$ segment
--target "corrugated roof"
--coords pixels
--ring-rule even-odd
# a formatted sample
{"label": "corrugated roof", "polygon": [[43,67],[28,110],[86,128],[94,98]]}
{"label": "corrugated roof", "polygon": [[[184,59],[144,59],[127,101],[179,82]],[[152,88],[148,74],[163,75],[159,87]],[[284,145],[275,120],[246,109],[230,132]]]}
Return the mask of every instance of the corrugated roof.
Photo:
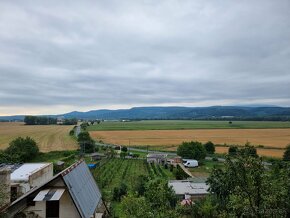
{"label": "corrugated roof", "polygon": [[74,201],[82,217],[85,218],[89,217],[94,214],[97,207],[101,200],[101,193],[90,171],[85,162],[81,162],[73,166],[62,173],[63,178]]}

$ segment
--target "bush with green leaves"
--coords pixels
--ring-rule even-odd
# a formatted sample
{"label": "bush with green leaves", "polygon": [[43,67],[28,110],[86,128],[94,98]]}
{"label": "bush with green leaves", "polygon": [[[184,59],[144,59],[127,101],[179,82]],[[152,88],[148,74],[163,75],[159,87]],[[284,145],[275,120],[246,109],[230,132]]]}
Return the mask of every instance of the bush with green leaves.
{"label": "bush with green leaves", "polygon": [[4,155],[8,162],[28,162],[33,158],[39,154],[39,149],[36,143],[32,138],[28,137],[25,138],[19,137],[9,143],[9,147],[8,148],[4,150],[4,154],[2,154],[3,157]]}
{"label": "bush with green leaves", "polygon": [[116,201],[120,201],[122,197],[126,195],[128,191],[128,188],[126,184],[125,183],[121,183],[119,187],[115,187],[113,190],[113,200]]}
{"label": "bush with green leaves", "polygon": [[210,141],[208,141],[208,142],[204,144],[205,149],[208,154],[214,154],[215,152],[215,147],[214,143],[213,143]]}
{"label": "bush with green leaves", "polygon": [[83,131],[78,134],[78,139],[77,139],[80,146],[81,151],[85,153],[90,153],[95,151],[95,141],[92,139],[87,131]]}
{"label": "bush with green leaves", "polygon": [[232,156],[233,156],[237,155],[239,150],[237,146],[230,146],[228,150],[228,154]]}
{"label": "bush with green leaves", "polygon": [[290,161],[290,144],[288,144],[285,151],[283,155],[283,160],[286,161]]}
{"label": "bush with green leaves", "polygon": [[205,159],[206,155],[206,151],[205,148],[202,143],[196,141],[193,141],[189,142],[183,142],[177,149],[177,154],[183,158],[189,159],[193,159],[200,160]]}

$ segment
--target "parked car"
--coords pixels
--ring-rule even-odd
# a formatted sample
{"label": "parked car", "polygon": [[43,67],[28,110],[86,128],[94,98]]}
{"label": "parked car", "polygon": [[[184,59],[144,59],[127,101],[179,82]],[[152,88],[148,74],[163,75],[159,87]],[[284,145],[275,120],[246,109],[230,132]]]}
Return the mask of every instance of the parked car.
{"label": "parked car", "polygon": [[197,160],[187,159],[183,159],[183,165],[186,167],[198,167],[198,161]]}

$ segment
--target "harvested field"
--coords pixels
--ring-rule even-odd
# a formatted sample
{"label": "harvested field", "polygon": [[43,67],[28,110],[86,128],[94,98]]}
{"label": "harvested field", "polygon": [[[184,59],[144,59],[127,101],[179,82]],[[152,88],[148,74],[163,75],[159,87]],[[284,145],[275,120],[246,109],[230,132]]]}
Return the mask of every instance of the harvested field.
{"label": "harvested field", "polygon": [[[284,152],[284,150],[282,149],[269,149],[257,148],[257,151],[258,155],[262,156],[273,157],[279,157],[279,158],[283,156]],[[228,153],[228,147],[216,147],[216,152],[221,154],[224,153]]]}
{"label": "harvested field", "polygon": [[265,147],[284,148],[290,143],[290,129],[216,129],[212,130],[147,130],[125,131],[91,131],[90,133],[93,138],[97,140],[102,140],[109,143],[134,146],[143,145],[166,146],[177,145],[185,141],[189,141],[194,140],[202,142],[212,141],[216,144],[229,144],[244,145],[247,141],[254,145],[264,145]]}
{"label": "harvested field", "polygon": [[[257,148],[257,153],[261,156],[273,157],[280,158],[283,156],[285,150],[283,149],[273,149],[261,148]],[[160,147],[158,146],[154,146],[155,149],[167,151],[175,151],[177,150],[177,146],[164,146]],[[223,146],[219,146],[214,149],[216,149],[216,153],[221,154],[227,154],[228,152],[229,147]]]}
{"label": "harvested field", "polygon": [[73,150],[78,148],[77,144],[75,140],[69,136],[69,131],[74,127],[72,126],[48,125],[44,125],[28,126],[23,123],[5,123],[7,122],[1,123],[0,121],[0,149],[3,149],[7,147],[10,141],[20,136],[24,137],[28,136],[34,139],[38,144],[41,151],[45,152],[57,150]]}

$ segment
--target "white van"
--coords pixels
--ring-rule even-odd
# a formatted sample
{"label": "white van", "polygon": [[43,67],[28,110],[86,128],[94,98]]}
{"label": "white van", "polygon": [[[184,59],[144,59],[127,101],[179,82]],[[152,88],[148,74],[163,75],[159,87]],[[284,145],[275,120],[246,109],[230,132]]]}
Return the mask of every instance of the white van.
{"label": "white van", "polygon": [[183,165],[186,167],[198,167],[198,161],[197,160],[189,159],[183,159]]}

